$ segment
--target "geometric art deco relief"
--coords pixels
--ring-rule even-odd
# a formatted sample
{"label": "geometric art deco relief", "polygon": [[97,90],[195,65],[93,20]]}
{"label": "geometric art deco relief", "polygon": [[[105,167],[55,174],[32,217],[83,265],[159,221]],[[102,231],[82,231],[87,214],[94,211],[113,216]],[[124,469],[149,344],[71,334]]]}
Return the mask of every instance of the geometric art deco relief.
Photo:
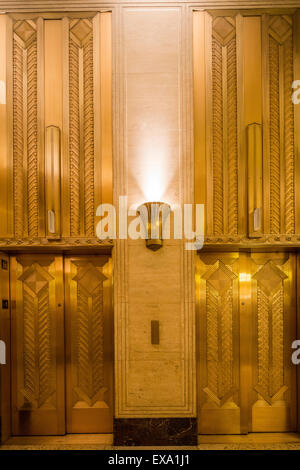
{"label": "geometric art deco relief", "polygon": [[79,19],[69,21],[69,140],[70,186],[70,233],[72,237],[84,234],[88,236],[94,236],[94,213],[95,209],[94,194],[94,174],[95,170],[94,149],[94,109],[93,56],[94,52],[93,45],[93,25],[90,19]]}
{"label": "geometric art deco relief", "polygon": [[[36,239],[40,236],[45,236],[45,229],[41,222],[47,215],[42,199],[45,191],[44,185],[50,177],[44,161],[45,145],[45,129],[43,125],[45,118],[47,101],[44,97],[46,80],[43,56],[46,49],[46,43],[43,39],[46,28],[43,18],[13,20],[12,81],[12,160],[13,170],[12,174],[13,192],[11,196],[13,200],[13,227],[14,239]],[[67,168],[68,178],[62,178],[62,194],[68,194],[62,205],[62,218],[67,235],[71,237],[95,237],[95,193],[100,189],[96,186],[100,180],[100,168],[98,175],[95,170],[94,127],[95,120],[94,89],[94,59],[93,18],[70,18],[66,20],[68,24],[68,40],[62,41],[60,45],[62,50],[68,54],[68,61],[63,63],[63,76],[58,73],[56,80],[63,82],[62,111],[63,133],[59,148],[67,162],[63,162],[62,167]],[[64,151],[64,138],[68,143]],[[64,218],[64,213],[68,214],[67,223]],[[41,177],[45,172],[45,183]],[[99,115],[101,110],[96,108]]]}
{"label": "geometric art deco relief", "polygon": [[269,261],[259,269],[253,277],[257,282],[257,370],[257,383],[254,388],[263,399],[271,405],[275,402],[281,399],[284,393],[288,388],[284,382],[284,280],[288,278],[284,271],[277,267],[273,261]]}
{"label": "geometric art deco relief", "polygon": [[[249,89],[243,89],[248,83],[244,81],[243,32],[243,22],[236,16],[216,16],[212,15],[210,19],[211,29],[208,40],[211,45],[206,47],[207,101],[206,110],[207,128],[209,135],[206,140],[207,152],[206,194],[208,217],[208,237],[215,239],[219,236],[228,237],[227,242],[235,238],[240,233],[247,215],[239,212],[239,194],[243,193],[247,198],[247,185],[239,186],[239,176],[243,171],[243,161],[248,156],[240,153],[240,144],[245,136],[246,129],[243,121],[246,116],[243,106],[243,95]],[[263,133],[263,196],[262,231],[265,235],[295,234],[295,176],[294,110],[291,98],[294,75],[293,38],[293,17],[286,15],[262,15],[261,20],[262,39],[261,44],[262,70],[267,71],[260,77],[263,97],[260,111]]]}
{"label": "geometric art deco relief", "polygon": [[233,340],[234,330],[235,330],[233,310],[233,281],[237,279],[237,275],[219,259],[216,263],[209,267],[207,271],[202,275],[202,279],[206,280],[206,351],[207,373],[207,385],[203,389],[209,399],[219,406],[223,406],[229,399],[233,400],[233,396],[237,389],[234,379]]}
{"label": "geometric art deco relief", "polygon": [[36,22],[32,20],[22,20],[14,22],[13,47],[13,193],[14,227],[15,236],[20,238],[26,236],[38,237],[39,204],[38,191],[38,177],[39,173],[38,156],[38,129],[37,102],[37,39]]}
{"label": "geometric art deco relief", "polygon": [[212,161],[212,188],[213,234],[237,234],[238,230],[238,150],[237,99],[237,58],[235,17],[216,17],[212,22],[212,61],[211,65],[212,71]]}
{"label": "geometric art deco relief", "polygon": [[227,433],[283,431],[293,430],[295,419],[295,372],[290,361],[290,347],[296,326],[296,315],[295,302],[291,296],[295,295],[293,282],[295,269],[295,258],[293,254],[281,253],[275,254],[269,253],[222,253],[202,253],[198,260],[198,281],[199,289],[197,293],[199,305],[198,315],[199,367],[199,424],[201,433]]}
{"label": "geometric art deco relief", "polygon": [[291,234],[295,233],[295,181],[294,128],[294,113],[291,92],[294,73],[293,66],[293,21],[291,16],[281,15],[283,16],[267,16],[267,37],[266,44],[268,76],[269,98],[268,108],[266,112],[269,117],[269,128],[265,130],[265,137],[268,151],[265,155],[265,159],[269,157],[270,187],[270,233],[284,233]]}
{"label": "geometric art deco relief", "polygon": [[22,337],[23,353],[23,387],[19,388],[19,393],[23,395],[23,398],[18,400],[20,409],[56,408],[56,384],[55,321],[54,314],[49,305],[49,282],[55,278],[47,271],[47,266],[42,266],[35,261],[31,266],[24,267],[23,274],[18,277],[18,281],[22,281],[23,299],[23,320],[19,319],[19,323],[23,333]]}
{"label": "geometric art deco relief", "polygon": [[[103,281],[108,278],[91,262],[82,266],[78,264],[76,275],[72,278],[77,284],[76,294],[77,298],[77,308],[72,319],[72,366],[75,379],[73,387],[72,404],[75,408],[78,401],[78,406],[82,406],[82,402],[91,407],[104,400],[104,395],[107,389],[104,385],[104,328],[103,297]],[[75,266],[77,261],[72,261]]]}

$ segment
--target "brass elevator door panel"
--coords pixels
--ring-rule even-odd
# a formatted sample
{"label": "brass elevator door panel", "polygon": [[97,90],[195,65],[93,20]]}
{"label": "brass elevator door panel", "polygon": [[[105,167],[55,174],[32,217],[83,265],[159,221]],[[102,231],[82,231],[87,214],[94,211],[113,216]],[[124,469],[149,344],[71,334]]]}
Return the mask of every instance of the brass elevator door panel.
{"label": "brass elevator door panel", "polygon": [[296,398],[296,370],[291,361],[291,343],[297,338],[296,327],[296,259],[294,254],[283,253],[201,253],[197,261],[198,342],[199,410],[198,416],[199,432],[205,434],[235,434],[251,432],[280,432],[296,430],[297,403]]}
{"label": "brass elevator door panel", "polygon": [[198,259],[198,291],[199,307],[198,330],[199,360],[198,366],[199,374],[199,411],[198,416],[199,432],[205,434],[231,434],[240,433],[240,408],[239,385],[239,341],[238,328],[239,324],[238,309],[239,257],[237,253],[219,254],[202,253]]}
{"label": "brass elevator door panel", "polygon": [[253,253],[251,257],[252,280],[253,332],[254,341],[252,359],[253,368],[252,372],[251,409],[250,415],[252,424],[251,431],[256,432],[279,432],[296,430],[297,405],[296,400],[296,369],[291,360],[292,351],[291,346],[293,341],[297,339],[296,326],[296,258],[294,254],[282,253],[267,254]]}
{"label": "brass elevator door panel", "polygon": [[11,289],[12,339],[11,343],[12,361],[12,435],[56,435],[65,433],[64,374],[64,348],[63,283],[63,267],[62,258],[51,255],[34,255],[21,255],[11,258]]}
{"label": "brass elevator door panel", "polygon": [[65,258],[65,288],[66,310],[66,361],[67,433],[113,433],[113,345],[111,283],[111,260],[105,256],[81,256]]}

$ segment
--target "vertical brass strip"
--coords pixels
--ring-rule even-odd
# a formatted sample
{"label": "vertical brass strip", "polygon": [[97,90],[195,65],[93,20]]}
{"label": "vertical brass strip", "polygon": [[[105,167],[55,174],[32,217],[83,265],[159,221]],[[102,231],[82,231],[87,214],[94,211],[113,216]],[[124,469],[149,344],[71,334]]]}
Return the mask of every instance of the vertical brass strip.
{"label": "vertical brass strip", "polygon": [[280,221],[281,233],[286,233],[285,218],[285,213],[286,209],[285,204],[285,187],[286,173],[285,150],[285,108],[284,104],[285,96],[284,69],[285,66],[284,61],[284,48],[281,43],[279,46],[279,104],[280,126]]}
{"label": "vertical brass strip", "polygon": [[228,200],[229,195],[228,178],[228,117],[227,111],[228,107],[228,98],[227,89],[228,85],[227,68],[227,46],[222,45],[222,50],[222,106],[223,110],[222,115],[223,120],[222,133],[223,153],[222,158],[223,156],[223,233],[228,233],[228,207],[229,209]]}
{"label": "vertical brass strip", "polygon": [[246,164],[244,156],[245,142],[244,117],[245,108],[244,89],[244,63],[243,59],[244,47],[244,18],[240,13],[236,17],[236,51],[237,71],[236,69],[237,77],[236,81],[237,91],[237,160],[236,164],[237,178],[237,214],[238,224],[237,231],[241,234],[245,234],[247,230],[247,219],[242,215],[247,213],[247,199],[246,190],[247,186],[246,181]]}
{"label": "vertical brass strip", "polygon": [[207,235],[212,235],[214,230],[213,217],[213,208],[214,202],[213,193],[214,189],[213,180],[213,162],[211,157],[213,148],[212,141],[212,126],[213,122],[212,109],[212,89],[213,85],[212,68],[212,17],[207,13],[205,13],[205,41],[204,45],[205,49],[206,79],[206,115],[205,119],[206,123],[206,153],[207,157],[206,162],[206,175],[207,187],[206,196],[207,212],[206,210],[207,218]]}
{"label": "vertical brass strip", "polygon": [[24,47],[23,52],[23,96],[22,94],[23,102],[23,164],[23,220],[23,231],[22,236],[26,238],[28,235],[28,190],[27,179],[28,173],[27,169],[28,141],[27,137],[28,133],[28,122],[27,117],[28,95],[27,90],[28,86],[27,63],[28,51]]}
{"label": "vertical brass strip", "polygon": [[[1,385],[0,394],[1,436],[1,443],[5,442],[10,437],[11,431],[11,393],[10,384],[11,374],[10,351],[10,308],[1,310],[2,304],[2,299],[10,299],[9,288],[9,257],[4,253],[0,253],[1,264],[0,265],[0,339],[5,342],[6,348],[6,364],[0,366],[0,381]],[[6,264],[7,269],[3,269],[2,259]],[[0,26],[1,24],[1,15],[0,17]]]}
{"label": "vertical brass strip", "polygon": [[62,21],[62,25],[63,31],[62,35],[63,47],[62,53],[63,63],[63,96],[62,111],[63,115],[62,128],[62,146],[61,150],[62,156],[62,175],[61,202],[64,215],[61,222],[62,224],[62,236],[66,237],[70,236],[70,189],[69,185],[70,175],[70,166],[69,143],[69,131],[70,127],[69,120],[69,19],[65,16]]}
{"label": "vertical brass strip", "polygon": [[[299,205],[300,197],[300,104],[294,105],[294,120],[295,118],[294,131],[295,155],[295,231],[298,235],[300,232],[300,203]],[[298,10],[294,15],[293,27],[294,49],[294,80],[300,80],[300,10]]]}
{"label": "vertical brass strip", "polygon": [[240,318],[240,406],[241,414],[240,418],[241,428],[241,433],[245,434],[251,431],[251,419],[250,394],[249,392],[252,388],[252,371],[250,366],[252,357],[252,342],[251,342],[253,327],[252,317],[251,276],[251,261],[249,255],[246,253],[240,253],[239,262],[239,273],[240,277],[239,290],[239,298],[240,304],[239,308]]}
{"label": "vertical brass strip", "polygon": [[0,48],[2,56],[2,59],[0,63],[0,215],[1,213],[0,222],[0,230],[1,236],[5,236],[7,233],[7,225],[8,221],[6,216],[8,207],[7,208],[8,203],[7,198],[8,195],[7,190],[8,153],[7,130],[7,112],[6,89],[7,85],[6,72],[6,58],[7,50],[6,27],[6,16],[0,14]]}
{"label": "vertical brass strip", "polygon": [[[62,31],[63,25],[61,20],[45,20],[44,24],[45,32],[45,42],[44,46],[45,62],[45,124],[46,128],[45,135],[45,184],[46,202],[45,200],[47,237],[54,238],[60,238],[61,234],[61,203],[60,199],[61,187],[61,159],[60,155],[61,151],[60,132],[62,128],[63,116],[63,100],[62,53]],[[53,232],[53,226],[50,231],[49,223],[52,217],[55,221],[55,229]],[[54,211],[52,215],[48,211]]]}
{"label": "vertical brass strip", "polygon": [[260,124],[254,123],[248,125],[247,129],[248,153],[248,215],[249,237],[260,237],[262,234],[262,190],[263,192],[262,183],[262,129]]}
{"label": "vertical brass strip", "polygon": [[38,199],[39,213],[38,211],[39,223],[38,234],[40,237],[44,237],[46,232],[45,219],[45,186],[44,169],[45,165],[44,156],[45,134],[45,108],[44,104],[45,98],[45,92],[44,85],[45,81],[44,72],[44,22],[43,18],[38,18],[37,23],[37,102],[37,152],[38,186]]}
{"label": "vertical brass strip", "polygon": [[14,177],[13,170],[13,163],[14,159],[13,152],[13,28],[12,19],[6,16],[6,37],[7,43],[6,54],[6,61],[7,65],[6,76],[7,81],[6,86],[7,112],[6,114],[7,118],[7,134],[6,132],[7,140],[7,183],[7,235],[12,237],[14,233],[14,209],[13,211],[14,204],[13,189],[14,185],[13,178]]}
{"label": "vertical brass strip", "polygon": [[[100,77],[101,95],[100,104],[101,108],[100,112],[101,116],[101,172],[102,178],[101,182],[102,190],[102,194],[101,203],[112,203],[113,197],[112,178],[113,180],[112,159],[112,12],[103,12],[100,15]],[[95,157],[95,189],[97,184],[99,187],[98,177],[96,173],[97,166],[96,155]],[[94,110],[95,114],[99,112],[96,107]],[[95,210],[97,206],[95,203]]]}
{"label": "vertical brass strip", "polygon": [[200,11],[193,11],[193,60],[194,94],[194,180],[195,204],[206,204],[206,118],[206,86],[205,63],[205,13]]}
{"label": "vertical brass strip", "polygon": [[[261,65],[261,22],[260,18],[244,18],[244,39],[243,43],[244,55],[244,75],[245,79],[244,90],[244,121],[247,132],[246,138],[248,150],[248,230],[249,236],[260,237],[263,230],[262,183],[262,131],[261,127],[262,117],[262,88]],[[261,225],[260,230],[256,230],[255,235],[253,226],[254,218],[254,209],[260,208],[260,213]]]}
{"label": "vertical brass strip", "polygon": [[262,77],[264,77],[263,84],[262,102],[263,114],[263,129],[265,129],[263,140],[263,153],[264,157],[263,162],[264,188],[263,198],[264,200],[264,233],[270,234],[270,142],[269,138],[270,120],[270,95],[269,76],[269,45],[268,22],[268,17],[265,13],[262,18]]}
{"label": "vertical brass strip", "polygon": [[[60,189],[61,183],[60,164],[61,166],[60,157],[60,128],[53,126],[49,126],[46,128],[45,151],[46,198],[47,229],[47,237],[60,237],[61,233],[60,226]],[[54,228],[49,227],[49,221],[51,218],[51,211],[55,212],[54,213],[53,217],[55,221]]]}
{"label": "vertical brass strip", "polygon": [[83,51],[83,47],[78,47],[78,61],[79,93],[79,207],[80,229],[80,235],[84,235],[84,220],[85,216],[84,199],[84,191],[88,188],[85,188],[84,179],[85,170],[84,172],[85,165],[84,158],[85,154],[84,149],[84,76]]}
{"label": "vertical brass strip", "polygon": [[[297,294],[296,299],[296,310],[297,308],[296,317],[296,330],[297,338],[293,339],[300,339],[300,254],[298,251],[297,255],[296,274],[296,290]],[[297,408],[298,408],[297,413],[297,431],[300,431],[300,389],[299,385],[300,383],[300,368],[298,365],[296,375],[297,390],[295,400],[296,398]],[[298,12],[297,17],[297,22],[300,27],[300,12]],[[300,54],[300,48],[299,51]]]}
{"label": "vertical brass strip", "polygon": [[102,143],[101,132],[102,123],[101,108],[102,101],[101,96],[101,48],[102,44],[101,35],[101,13],[98,13],[93,19],[93,90],[94,122],[94,213],[100,203],[101,205],[103,185],[104,184],[102,172],[102,162],[101,147]]}

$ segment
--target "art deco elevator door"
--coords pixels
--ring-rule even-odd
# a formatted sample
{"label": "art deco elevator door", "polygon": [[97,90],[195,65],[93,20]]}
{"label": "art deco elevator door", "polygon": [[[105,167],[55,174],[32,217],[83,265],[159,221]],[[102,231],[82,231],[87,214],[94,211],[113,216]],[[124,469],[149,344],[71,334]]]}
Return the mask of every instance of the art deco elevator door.
{"label": "art deco elevator door", "polygon": [[64,260],[62,256],[29,254],[11,257],[11,287],[12,321],[11,327],[12,335],[11,347],[12,351],[12,435],[56,435],[68,433],[111,433],[113,429],[113,353],[111,283],[111,259],[106,256],[91,256],[69,257]]}
{"label": "art deco elevator door", "polygon": [[66,328],[66,367],[67,433],[111,433],[113,429],[113,346],[111,296],[111,266],[110,259],[105,256],[81,256],[65,258]]}
{"label": "art deco elevator door", "polygon": [[12,350],[11,370],[12,374],[12,435],[52,435],[65,433],[64,341],[63,290],[63,257],[51,255],[30,255],[21,255],[11,258],[11,290],[12,322],[11,326],[12,338],[11,342]]}
{"label": "art deco elevator door", "polygon": [[296,372],[291,360],[291,345],[296,336],[296,316],[295,255],[286,253],[201,253],[198,260],[197,292],[198,302],[198,318],[199,432],[205,434],[234,434],[252,432],[279,432],[296,430],[297,405],[296,400]]}

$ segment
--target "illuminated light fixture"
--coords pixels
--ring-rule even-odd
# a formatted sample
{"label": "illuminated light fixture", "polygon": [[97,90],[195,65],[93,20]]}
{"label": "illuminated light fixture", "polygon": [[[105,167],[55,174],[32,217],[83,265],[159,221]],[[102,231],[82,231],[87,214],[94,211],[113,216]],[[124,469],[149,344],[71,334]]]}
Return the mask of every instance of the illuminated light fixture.
{"label": "illuminated light fixture", "polygon": [[240,282],[250,282],[251,280],[251,274],[247,273],[243,273],[243,272],[239,274],[239,278]]}
{"label": "illuminated light fixture", "polygon": [[142,220],[145,232],[146,245],[150,250],[156,251],[162,247],[163,241],[163,232],[165,223],[170,214],[171,208],[168,204],[161,202],[146,202],[137,208],[137,211],[140,216]]}

